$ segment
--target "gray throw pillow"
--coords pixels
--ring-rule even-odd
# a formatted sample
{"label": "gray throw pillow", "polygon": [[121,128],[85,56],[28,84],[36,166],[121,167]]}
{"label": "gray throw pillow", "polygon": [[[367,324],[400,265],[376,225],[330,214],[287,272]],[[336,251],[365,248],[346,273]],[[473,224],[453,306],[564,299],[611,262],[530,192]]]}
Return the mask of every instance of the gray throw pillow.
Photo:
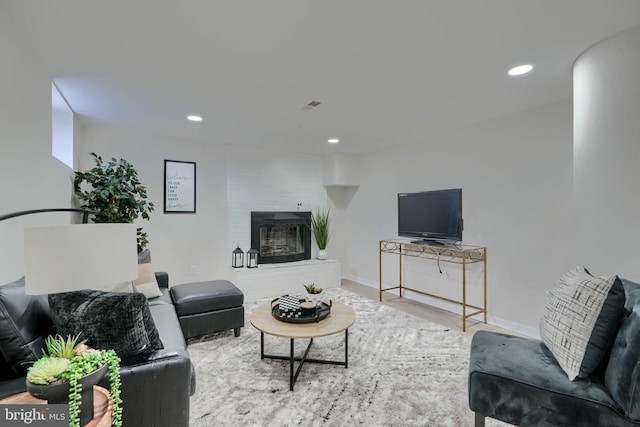
{"label": "gray throw pillow", "polygon": [[89,346],[98,349],[112,349],[122,358],[149,353],[164,348],[149,309],[146,297],[139,293],[126,293],[106,292],[94,290],[83,290],[79,291],[49,295],[49,303],[52,317],[57,333],[63,336],[81,334],[81,339],[86,339]]}
{"label": "gray throw pillow", "polygon": [[593,373],[603,359],[617,329],[624,312],[625,294],[622,284],[617,276],[606,278],[592,276],[584,267],[579,266],[561,276],[556,285],[548,294],[544,312],[540,324],[540,336],[570,380],[587,377]]}

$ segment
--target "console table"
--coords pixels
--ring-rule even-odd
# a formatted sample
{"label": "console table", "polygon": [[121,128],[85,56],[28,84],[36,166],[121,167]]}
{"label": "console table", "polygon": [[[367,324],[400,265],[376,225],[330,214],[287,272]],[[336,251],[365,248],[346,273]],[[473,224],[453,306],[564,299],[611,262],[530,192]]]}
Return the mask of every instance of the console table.
{"label": "console table", "polygon": [[[486,273],[487,251],[486,247],[457,245],[453,246],[433,246],[409,243],[397,240],[380,240],[379,245],[379,300],[382,301],[383,292],[398,289],[400,298],[403,296],[403,290],[407,290],[462,306],[462,329],[466,332],[466,323],[468,318],[482,313],[484,322],[487,323],[487,284]],[[444,263],[458,264],[462,266],[462,287],[461,300],[447,298],[408,287],[403,284],[403,257],[411,257],[438,261]],[[468,264],[483,263],[483,304],[481,307],[467,303],[466,274],[466,268]],[[398,285],[383,289],[382,268],[383,254],[393,254],[398,255],[399,263],[399,280]],[[468,308],[473,311],[467,312]]]}

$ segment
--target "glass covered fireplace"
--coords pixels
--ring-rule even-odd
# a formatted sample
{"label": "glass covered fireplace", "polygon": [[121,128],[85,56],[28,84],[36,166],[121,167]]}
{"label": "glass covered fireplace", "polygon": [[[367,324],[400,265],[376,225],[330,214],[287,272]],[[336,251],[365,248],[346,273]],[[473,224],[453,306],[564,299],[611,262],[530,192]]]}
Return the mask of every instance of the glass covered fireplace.
{"label": "glass covered fireplace", "polygon": [[265,211],[261,212],[251,212],[251,247],[258,251],[258,264],[289,262],[310,259],[311,251],[311,213],[298,211],[291,212],[275,211]]}

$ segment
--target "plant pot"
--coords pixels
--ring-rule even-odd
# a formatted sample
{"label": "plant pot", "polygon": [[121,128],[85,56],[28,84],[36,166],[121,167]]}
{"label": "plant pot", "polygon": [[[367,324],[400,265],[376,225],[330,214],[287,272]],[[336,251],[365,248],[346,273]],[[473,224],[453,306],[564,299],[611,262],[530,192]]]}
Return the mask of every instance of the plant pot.
{"label": "plant pot", "polygon": [[327,258],[327,254],[326,250],[322,249],[318,251],[317,255],[317,259],[320,260],[326,260]]}
{"label": "plant pot", "polygon": [[[104,376],[108,370],[108,363],[104,365],[92,372],[80,378],[78,381],[82,386],[82,396],[80,412],[80,426],[86,425],[93,417],[93,386],[97,384]],[[50,404],[65,404],[69,402],[69,382],[63,382],[45,385],[34,384],[25,379],[27,391],[33,396],[39,399],[46,400]]]}
{"label": "plant pot", "polygon": [[317,293],[319,294],[307,294],[307,301],[313,302],[316,306],[322,300],[321,293]]}

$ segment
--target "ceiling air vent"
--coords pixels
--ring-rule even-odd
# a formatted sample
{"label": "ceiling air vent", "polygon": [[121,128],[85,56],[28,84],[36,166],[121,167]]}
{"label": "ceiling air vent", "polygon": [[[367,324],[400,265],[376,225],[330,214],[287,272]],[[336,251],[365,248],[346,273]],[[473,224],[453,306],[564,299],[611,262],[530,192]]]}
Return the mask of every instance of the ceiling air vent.
{"label": "ceiling air vent", "polygon": [[303,108],[302,106],[302,110],[309,111],[321,104],[320,103],[319,101],[312,101],[306,105]]}

